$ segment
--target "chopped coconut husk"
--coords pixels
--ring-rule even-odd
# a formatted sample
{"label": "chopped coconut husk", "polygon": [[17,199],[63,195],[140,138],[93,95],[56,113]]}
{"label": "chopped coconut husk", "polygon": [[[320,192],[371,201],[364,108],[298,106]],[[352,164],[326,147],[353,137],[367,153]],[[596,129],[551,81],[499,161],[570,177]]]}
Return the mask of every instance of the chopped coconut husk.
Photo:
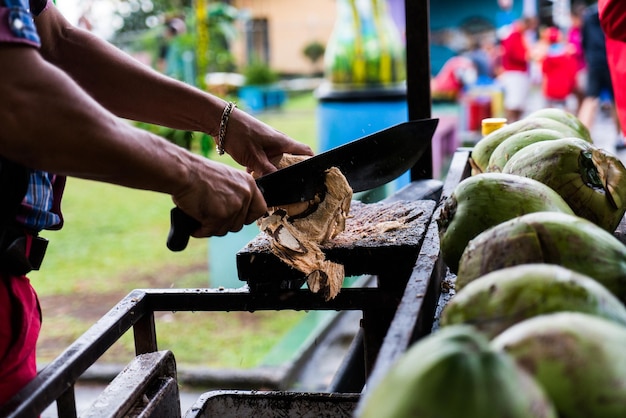
{"label": "chopped coconut husk", "polygon": [[[307,278],[307,285],[312,292],[322,294],[326,300],[333,299],[340,291],[344,278],[344,265],[328,261],[320,248],[320,244],[334,238],[345,229],[345,222],[350,210],[352,191],[347,181],[338,168],[333,167],[326,171],[325,183],[326,191],[307,202],[301,202],[281,207],[270,207],[267,215],[257,221],[260,229],[270,237],[272,252],[292,267],[304,273]],[[309,157],[286,155],[274,163],[279,170]]]}

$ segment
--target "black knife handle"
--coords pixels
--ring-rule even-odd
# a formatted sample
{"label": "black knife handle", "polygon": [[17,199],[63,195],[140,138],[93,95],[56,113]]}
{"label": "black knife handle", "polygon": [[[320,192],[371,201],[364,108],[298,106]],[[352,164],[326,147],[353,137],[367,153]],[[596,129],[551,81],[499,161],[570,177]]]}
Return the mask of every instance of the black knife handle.
{"label": "black knife handle", "polygon": [[189,241],[191,234],[201,226],[201,223],[194,218],[188,215],[179,208],[174,206],[170,213],[171,225],[167,240],[167,248],[174,252],[178,252],[185,249]]}

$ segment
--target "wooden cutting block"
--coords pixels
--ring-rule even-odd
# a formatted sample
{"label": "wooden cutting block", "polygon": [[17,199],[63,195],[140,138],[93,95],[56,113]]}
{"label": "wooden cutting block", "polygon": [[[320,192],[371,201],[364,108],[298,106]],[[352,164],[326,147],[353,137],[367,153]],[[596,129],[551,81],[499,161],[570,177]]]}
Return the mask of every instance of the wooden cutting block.
{"label": "wooden cutting block", "polygon": [[[331,241],[324,244],[322,249],[327,259],[344,265],[346,277],[365,274],[380,275],[409,270],[413,267],[437,203],[431,200],[382,202],[366,204],[358,201],[352,201],[349,217],[346,222],[346,229]],[[239,279],[248,283],[252,289],[262,284],[284,289],[299,288],[304,282],[305,278],[303,273],[288,266],[272,253],[270,239],[262,232],[245,246],[236,256]]]}

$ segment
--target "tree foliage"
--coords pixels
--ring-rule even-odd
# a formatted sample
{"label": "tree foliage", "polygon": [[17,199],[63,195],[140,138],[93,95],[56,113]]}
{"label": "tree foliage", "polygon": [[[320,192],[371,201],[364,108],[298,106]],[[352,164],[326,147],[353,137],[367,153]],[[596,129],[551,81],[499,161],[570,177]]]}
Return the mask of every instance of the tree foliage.
{"label": "tree foliage", "polygon": [[[202,54],[208,64],[206,71],[231,71],[235,69],[234,58],[230,51],[230,44],[236,35],[235,24],[238,14],[237,9],[225,3],[214,1],[208,2],[207,13],[200,22],[198,19],[193,0],[119,0],[116,13],[122,20],[123,24],[116,32],[111,42],[121,48],[133,52],[149,52],[153,58],[153,65],[157,62],[160,48],[164,41],[165,23],[175,17],[185,20],[187,30],[178,36],[176,41],[181,53],[191,53],[194,57],[193,62],[198,63],[198,54]],[[205,134],[171,129],[149,124],[136,124],[141,128],[152,132],[188,149],[193,149],[193,138],[199,138],[199,151],[206,156],[211,152],[210,139]],[[208,42],[204,51],[198,48],[199,43],[197,25],[203,25],[208,31]],[[202,79],[205,74],[196,74],[196,79]]]}
{"label": "tree foliage", "polygon": [[325,46],[321,42],[317,41],[312,41],[305,46],[303,50],[303,54],[313,63],[311,64],[316,64],[320,58],[322,58],[325,52]]}
{"label": "tree foliage", "polygon": [[123,19],[123,24],[116,34],[116,38],[125,34],[140,32],[152,29],[158,24],[163,22],[170,15],[180,15],[193,8],[193,0],[120,0],[116,9],[116,14]]}
{"label": "tree foliage", "polygon": [[[198,22],[193,0],[119,0],[116,13],[122,20],[123,24],[116,32],[111,42],[116,45],[126,50],[135,51],[146,51],[156,55],[162,39],[165,22],[174,17],[181,17],[187,25],[188,31],[182,35],[181,43],[196,55],[200,53],[205,54],[208,65],[207,71],[235,71],[235,61],[230,49],[230,45],[237,35],[235,24],[238,17],[238,10],[224,2],[216,1],[207,2],[207,14],[202,21]],[[208,29],[208,44],[205,51],[198,51],[195,47],[198,43],[196,28],[198,24],[203,25]]]}

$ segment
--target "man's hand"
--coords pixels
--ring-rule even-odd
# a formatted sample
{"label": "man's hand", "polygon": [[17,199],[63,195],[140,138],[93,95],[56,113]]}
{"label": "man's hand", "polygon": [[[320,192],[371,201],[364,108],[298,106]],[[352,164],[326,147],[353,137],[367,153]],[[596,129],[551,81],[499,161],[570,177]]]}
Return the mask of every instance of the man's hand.
{"label": "man's hand", "polygon": [[254,172],[261,176],[277,170],[275,166],[269,161],[286,153],[297,155],[313,155],[311,148],[304,144],[296,141],[242,111],[235,109],[228,123],[224,148],[235,161],[246,168],[248,172]]}
{"label": "man's hand", "polygon": [[199,157],[197,157],[191,169],[188,184],[183,190],[173,196],[174,203],[184,212],[200,222],[202,226],[191,234],[195,237],[222,236],[230,232],[236,232],[242,229],[243,225],[252,223],[268,211],[263,197],[251,175],[243,171]]}

